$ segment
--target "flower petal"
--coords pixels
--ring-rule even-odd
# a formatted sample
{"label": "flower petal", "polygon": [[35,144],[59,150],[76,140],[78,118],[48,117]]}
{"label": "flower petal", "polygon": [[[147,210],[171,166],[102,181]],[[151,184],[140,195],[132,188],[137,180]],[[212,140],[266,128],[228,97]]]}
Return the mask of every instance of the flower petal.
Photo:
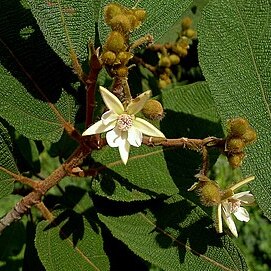
{"label": "flower petal", "polygon": [[122,137],[122,141],[121,139],[119,146],[119,151],[122,162],[126,165],[128,160],[129,155],[130,145],[127,139],[128,138]]}
{"label": "flower petal", "polygon": [[117,147],[121,144],[122,138],[122,133],[116,126],[114,129],[110,131],[106,134],[106,138],[107,142],[110,147]]}
{"label": "flower petal", "polygon": [[98,134],[104,132],[106,132],[114,128],[115,124],[114,122],[107,124],[109,125],[104,125],[102,120],[99,121],[92,125],[83,132],[82,136],[92,135],[94,134]]}
{"label": "flower petal", "polygon": [[251,191],[245,191],[243,192],[237,193],[232,196],[232,198],[240,200],[242,203],[247,204],[251,204],[255,202],[255,198],[254,197],[250,192]]}
{"label": "flower petal", "polygon": [[236,212],[233,213],[238,220],[241,221],[248,222],[250,219],[249,214],[245,208],[241,207],[239,207]]}
{"label": "flower petal", "polygon": [[133,115],[134,115],[140,111],[141,111],[144,106],[146,102],[151,96],[151,91],[149,90],[141,94],[130,102],[127,107],[126,110],[128,114]]}
{"label": "flower petal", "polygon": [[231,215],[230,216],[226,216],[224,212],[222,210],[222,215],[225,222],[232,233],[235,237],[238,237],[238,235],[236,227]]}
{"label": "flower petal", "polygon": [[108,90],[105,88],[101,86],[99,88],[104,102],[107,107],[115,113],[119,115],[123,113],[124,112],[124,108],[122,104],[118,98]]}
{"label": "flower petal", "polygon": [[141,146],[142,140],[142,132],[140,131],[136,128],[132,126],[128,131],[128,142],[133,146],[137,147]]}
{"label": "flower petal", "polygon": [[118,115],[111,110],[106,111],[102,116],[101,119],[102,120],[104,125],[110,124],[109,123],[114,121],[117,120],[118,116]]}
{"label": "flower petal", "polygon": [[144,134],[148,136],[159,137],[165,138],[164,134],[154,126],[145,120],[140,118],[135,118],[133,122],[133,126],[139,130]]}
{"label": "flower petal", "polygon": [[220,203],[217,208],[217,217],[218,229],[218,233],[222,233],[223,232],[222,219],[222,214],[221,209],[222,211],[222,206]]}

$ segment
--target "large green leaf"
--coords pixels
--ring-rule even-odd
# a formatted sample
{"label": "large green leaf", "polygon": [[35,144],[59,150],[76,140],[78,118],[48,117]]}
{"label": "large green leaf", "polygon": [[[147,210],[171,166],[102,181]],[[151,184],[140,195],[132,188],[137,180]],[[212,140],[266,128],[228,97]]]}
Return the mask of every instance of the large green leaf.
{"label": "large green leaf", "polygon": [[99,217],[106,225],[115,237],[125,243],[131,250],[144,259],[152,263],[166,271],[173,271],[180,270],[184,271],[197,270],[208,270],[212,271],[219,270],[233,270],[237,271],[247,270],[244,259],[229,237],[226,236],[220,237],[210,228],[211,220],[207,218],[202,210],[180,196],[176,195],[168,200],[163,204],[157,204],[156,207],[146,211],[118,217],[106,216],[100,214]]}
{"label": "large green leaf", "polygon": [[[144,8],[147,12],[147,17],[140,28],[135,31],[131,36],[131,40],[135,40],[147,34],[153,35],[155,41],[157,40],[171,28],[176,22],[180,20],[182,14],[187,8],[191,4],[192,0],[184,0],[180,1],[176,0],[172,1],[159,0],[155,1],[138,1],[137,7]],[[104,22],[103,16],[103,12],[100,12],[99,31],[100,37],[102,42],[104,42],[110,30],[110,29]],[[131,8],[135,6],[135,1],[129,0],[119,0],[118,3],[126,7]],[[104,0],[100,2],[102,8],[112,1]]]}
{"label": "large green leaf", "polygon": [[[18,173],[18,169],[17,169],[15,161],[13,157],[12,150],[12,145],[11,140],[7,131],[5,127],[0,122],[0,166],[14,173]],[[4,172],[0,170],[0,198],[1,198],[9,194],[13,191],[13,185],[14,179],[9,175]]]}
{"label": "large green leaf", "polygon": [[[109,270],[109,261],[103,249],[103,241],[101,235],[101,229],[96,223],[94,217],[86,214],[90,213],[93,206],[87,194],[86,193],[72,209],[67,209],[62,212],[58,211],[56,215],[56,219],[51,223],[44,221],[40,222],[37,227],[35,243],[40,258],[47,271],[56,270],[60,271],[73,270],[96,270],[94,271],[101,270],[102,271]],[[74,206],[74,201],[70,203]]]}
{"label": "large green leaf", "polygon": [[10,123],[20,133],[32,139],[46,140],[54,142],[60,139],[64,129],[64,122],[72,122],[75,115],[75,102],[72,96],[64,92],[57,103],[55,105],[48,102],[44,102],[34,98],[28,93],[22,84],[18,81],[5,69],[0,65],[0,116]]}
{"label": "large green leaf", "polygon": [[[119,156],[118,149],[107,147],[93,154],[95,160],[103,165],[96,168],[101,174],[103,179],[100,183],[103,196],[107,191],[107,196],[113,199],[128,200],[128,196],[123,194],[119,189],[125,187],[130,193],[130,199],[138,200],[142,199],[142,194],[138,194],[136,191],[143,192],[150,196],[154,196],[158,194],[172,195],[179,191],[183,194],[187,195],[187,189],[191,186],[194,181],[194,177],[200,165],[200,156],[197,152],[183,150],[175,148],[167,148],[142,146],[139,148],[131,148],[130,157],[127,165],[123,165]],[[210,135],[219,136],[222,134],[218,117],[207,84],[203,82],[183,87],[178,85],[171,89],[163,92],[162,99],[165,109],[165,117],[161,123],[160,127],[168,138],[188,137],[193,138],[203,138]],[[106,190],[106,186],[112,190]]]}
{"label": "large green leaf", "polygon": [[201,22],[198,27],[200,44],[199,49],[200,63],[221,117],[224,121],[232,117],[240,116],[248,119],[258,134],[258,139],[254,145],[250,146],[247,150],[247,156],[244,164],[242,168],[245,175],[255,175],[256,179],[250,186],[252,191],[256,197],[259,204],[268,218],[271,219],[271,211],[270,207],[271,197],[270,193],[271,189],[270,175],[271,161],[270,133],[271,121],[271,71],[270,67],[271,33],[270,15],[271,9],[271,3],[267,0],[256,1],[234,0],[225,0],[221,1],[210,1],[203,13]]}
{"label": "large green leaf", "polygon": [[85,1],[61,0],[50,1],[36,0],[30,0],[31,11],[35,17],[44,36],[48,43],[63,60],[67,64],[71,64],[71,60],[70,55],[72,51],[75,53],[80,60],[85,60],[88,52],[87,47],[89,41],[94,42],[95,36],[95,22],[99,12],[99,1],[89,0]]}

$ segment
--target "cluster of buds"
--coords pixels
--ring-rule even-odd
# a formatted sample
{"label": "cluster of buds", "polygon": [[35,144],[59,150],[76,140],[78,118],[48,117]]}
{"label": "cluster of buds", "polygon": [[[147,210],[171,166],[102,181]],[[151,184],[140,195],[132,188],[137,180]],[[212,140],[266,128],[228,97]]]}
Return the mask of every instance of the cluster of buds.
{"label": "cluster of buds", "polygon": [[112,77],[128,77],[128,69],[127,65],[129,60],[134,56],[129,50],[129,37],[130,33],[140,26],[146,16],[146,10],[138,8],[134,9],[129,9],[120,5],[116,3],[110,3],[105,7],[104,14],[106,24],[112,29],[103,47],[103,51],[100,57],[100,61],[106,68],[109,73]]}
{"label": "cluster of buds", "polygon": [[230,165],[234,168],[236,168],[240,166],[245,156],[244,147],[249,144],[250,144],[255,141],[257,136],[256,131],[252,128],[247,120],[242,118],[234,118],[236,119],[229,120],[228,123],[228,134],[226,140],[225,148],[223,152],[224,152],[228,159]]}
{"label": "cluster of buds", "polygon": [[192,27],[192,19],[189,17],[185,17],[182,21],[182,28],[180,34],[177,39],[175,43],[168,43],[163,46],[154,45],[150,47],[153,50],[159,51],[158,52],[159,61],[156,69],[159,75],[158,87],[163,88],[172,83],[172,79],[174,76],[180,79],[181,73],[181,69],[178,69],[178,74],[174,75],[173,70],[174,66],[176,66],[180,64],[182,58],[187,57],[189,47],[192,42],[196,37],[196,31]]}
{"label": "cluster of buds", "polygon": [[234,236],[238,237],[237,231],[232,215],[233,215],[240,221],[248,222],[250,219],[249,214],[246,209],[241,206],[247,206],[253,204],[255,200],[253,195],[248,191],[236,193],[235,192],[238,188],[254,180],[254,176],[248,177],[233,185],[226,189],[221,189],[218,184],[214,181],[209,179],[205,175],[197,174],[196,176],[199,181],[194,184],[188,191],[196,190],[198,194],[203,205],[208,207],[213,206],[217,206],[217,230],[219,233],[223,233],[222,221],[222,217],[226,224]]}

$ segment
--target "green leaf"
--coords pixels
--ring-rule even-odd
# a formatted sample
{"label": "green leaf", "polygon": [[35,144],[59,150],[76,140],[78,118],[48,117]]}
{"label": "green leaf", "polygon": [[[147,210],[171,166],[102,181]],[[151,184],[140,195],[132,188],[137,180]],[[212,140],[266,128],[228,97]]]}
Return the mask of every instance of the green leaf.
{"label": "green leaf", "polygon": [[95,26],[96,18],[99,13],[99,1],[88,0],[79,2],[70,0],[56,0],[52,1],[34,0],[30,0],[31,11],[36,19],[41,30],[47,42],[53,49],[63,60],[66,64],[71,65],[71,54],[72,52],[76,54],[79,60],[86,60],[88,52],[87,48],[89,40],[90,41],[94,42],[95,38]]}
{"label": "green leaf", "polygon": [[197,270],[234,270],[239,271],[247,269],[244,259],[239,251],[229,237],[225,236],[220,238],[213,230],[210,226],[212,222],[204,213],[201,209],[190,202],[185,200],[180,196],[176,195],[162,204],[156,204],[155,207],[135,214],[116,217],[105,216],[99,213],[99,217],[106,225],[115,237],[123,242],[136,254],[166,271],[173,271],[180,270],[184,271]]}
{"label": "green leaf", "polygon": [[271,189],[270,175],[271,161],[270,135],[271,119],[271,79],[270,58],[271,42],[270,44],[271,32],[270,15],[271,5],[270,1],[265,0],[261,1],[224,0],[222,1],[211,1],[205,8],[198,31],[199,41],[199,51],[200,63],[205,77],[209,85],[220,115],[224,122],[230,118],[239,116],[248,119],[251,124],[256,130],[258,134],[258,140],[253,145],[248,147],[246,152],[247,156],[245,160],[242,168],[244,175],[255,175],[256,179],[250,185],[251,190],[256,197],[258,203],[268,218],[271,219],[271,211],[270,207],[271,197],[270,193]]}
{"label": "green leaf", "polygon": [[[124,196],[123,192],[118,191],[122,186],[131,192],[130,197],[135,200],[143,199],[136,191],[142,192],[150,196],[154,196],[159,194],[172,195],[180,192],[187,195],[187,189],[193,184],[195,175],[200,165],[200,155],[192,151],[187,151],[176,148],[167,148],[142,146],[138,148],[131,147],[130,157],[127,165],[123,165],[120,159],[119,153],[117,148],[107,147],[92,154],[93,159],[105,166],[97,166],[96,169],[102,175],[100,184],[103,191],[107,193],[107,197],[122,200],[128,200],[128,195]],[[203,138],[211,135],[218,136],[222,135],[219,119],[215,109],[213,101],[206,83],[198,83],[187,86],[176,86],[169,90],[164,91],[162,95],[162,99],[165,110],[165,117],[161,123],[160,128],[168,138],[188,137],[193,138]],[[134,187],[135,191],[131,191]]]}
{"label": "green leaf", "polygon": [[0,83],[0,116],[12,125],[19,133],[24,135],[29,138],[34,139],[45,140],[55,142],[59,140],[63,132],[66,122],[72,123],[75,115],[75,102],[72,96],[64,92],[57,103],[53,104],[49,102],[44,102],[34,98],[27,92],[23,85],[14,78],[10,73],[0,66],[0,74],[1,78]]}
{"label": "green leaf", "polygon": [[[12,150],[12,146],[11,139],[6,129],[3,125],[4,124],[0,123],[0,166],[7,170],[8,170],[14,173],[18,173],[18,169],[17,169],[15,161],[13,157]],[[0,169],[0,198],[1,198],[9,194],[13,191],[13,184],[14,180],[11,176],[4,172]]]}
{"label": "green leaf", "polygon": [[[155,41],[157,40],[171,28],[176,22],[180,20],[181,15],[187,8],[192,1],[188,0],[178,1],[179,0],[169,1],[158,0],[156,1],[139,1],[137,7],[145,9],[147,13],[147,17],[142,26],[132,33],[131,38],[132,41],[136,40],[147,34],[153,35]],[[105,24],[103,16],[103,12],[100,12],[99,28],[99,32],[100,36],[102,42],[104,42],[110,30],[110,28]],[[119,0],[118,3],[128,8],[134,7],[136,1],[126,0]],[[101,3],[101,7],[103,8],[112,1],[107,0],[103,0]]]}
{"label": "green leaf", "polygon": [[109,270],[109,261],[103,249],[103,241],[101,235],[101,229],[95,222],[96,218],[85,214],[94,207],[90,204],[90,198],[85,194],[80,201],[75,204],[74,209],[67,209],[61,213],[58,211],[55,220],[51,223],[44,221],[40,222],[37,227],[35,243],[40,258],[47,271],[54,270],[62,271],[71,270],[102,270],[100,271]]}

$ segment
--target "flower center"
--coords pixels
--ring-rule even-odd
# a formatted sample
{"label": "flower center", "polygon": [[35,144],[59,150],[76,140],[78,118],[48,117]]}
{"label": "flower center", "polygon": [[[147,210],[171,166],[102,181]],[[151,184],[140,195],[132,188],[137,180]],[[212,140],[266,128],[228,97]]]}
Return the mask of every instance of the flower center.
{"label": "flower center", "polygon": [[233,199],[229,199],[230,208],[230,212],[232,213],[236,212],[241,205],[241,201],[239,200]]}
{"label": "flower center", "polygon": [[130,129],[132,127],[133,123],[133,119],[131,115],[126,114],[122,114],[118,117],[117,121],[117,125],[118,129],[122,131],[126,131]]}

